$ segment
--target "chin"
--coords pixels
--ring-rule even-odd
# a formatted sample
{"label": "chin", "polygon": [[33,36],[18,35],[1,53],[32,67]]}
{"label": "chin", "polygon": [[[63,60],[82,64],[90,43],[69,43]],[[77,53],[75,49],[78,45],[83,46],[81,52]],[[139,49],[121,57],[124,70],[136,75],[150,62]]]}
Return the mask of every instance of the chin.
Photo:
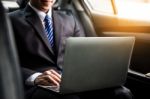
{"label": "chin", "polygon": [[42,9],[41,10],[45,12],[46,12],[50,9],[52,8],[50,7],[42,7]]}

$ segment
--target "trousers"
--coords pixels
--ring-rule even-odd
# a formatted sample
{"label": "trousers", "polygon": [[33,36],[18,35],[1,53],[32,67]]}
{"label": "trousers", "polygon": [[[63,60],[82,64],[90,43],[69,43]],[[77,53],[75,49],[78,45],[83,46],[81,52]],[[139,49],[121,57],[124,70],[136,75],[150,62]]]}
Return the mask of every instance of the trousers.
{"label": "trousers", "polygon": [[46,89],[44,89],[37,87],[33,87],[29,89],[29,90],[25,92],[25,99],[112,99],[110,98],[117,99],[134,99],[132,92],[127,88],[123,86],[119,86],[119,87],[110,88],[98,90],[83,92],[71,94],[62,95],[58,93],[53,92]]}

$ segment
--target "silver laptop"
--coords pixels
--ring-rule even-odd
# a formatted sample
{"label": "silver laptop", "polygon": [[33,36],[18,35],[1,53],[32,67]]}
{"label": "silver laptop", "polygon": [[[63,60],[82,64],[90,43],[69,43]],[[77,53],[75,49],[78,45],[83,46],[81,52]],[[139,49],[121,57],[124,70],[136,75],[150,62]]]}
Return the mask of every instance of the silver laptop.
{"label": "silver laptop", "polygon": [[129,66],[135,39],[134,37],[69,37],[66,42],[66,46],[64,58],[64,63],[63,67],[62,80],[59,88],[54,86],[43,86],[43,87],[57,92],[63,94],[74,93],[86,91],[97,90],[107,88],[109,88],[122,85],[125,83],[127,75],[128,68]]}

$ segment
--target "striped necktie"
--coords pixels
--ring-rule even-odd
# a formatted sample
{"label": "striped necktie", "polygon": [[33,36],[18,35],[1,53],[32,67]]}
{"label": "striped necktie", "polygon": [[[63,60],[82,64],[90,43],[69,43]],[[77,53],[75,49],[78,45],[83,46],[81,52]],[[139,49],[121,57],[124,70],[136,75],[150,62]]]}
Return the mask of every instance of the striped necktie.
{"label": "striped necktie", "polygon": [[52,48],[54,45],[54,40],[53,36],[54,38],[53,33],[53,26],[52,19],[47,15],[46,15],[44,20],[45,24],[45,31],[48,39],[51,46]]}

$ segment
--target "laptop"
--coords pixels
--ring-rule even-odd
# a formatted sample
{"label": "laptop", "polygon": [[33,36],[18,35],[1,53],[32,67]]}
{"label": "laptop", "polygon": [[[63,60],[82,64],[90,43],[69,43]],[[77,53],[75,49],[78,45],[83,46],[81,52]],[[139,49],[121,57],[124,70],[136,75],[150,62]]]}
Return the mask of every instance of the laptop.
{"label": "laptop", "polygon": [[60,84],[60,87],[52,86],[41,86],[49,90],[56,91],[57,93],[66,94],[82,92],[87,91],[97,90],[107,88],[116,87],[124,84],[125,83],[129,66],[133,48],[134,47],[135,37],[71,37],[66,40],[66,44],[63,67],[62,80]]}

